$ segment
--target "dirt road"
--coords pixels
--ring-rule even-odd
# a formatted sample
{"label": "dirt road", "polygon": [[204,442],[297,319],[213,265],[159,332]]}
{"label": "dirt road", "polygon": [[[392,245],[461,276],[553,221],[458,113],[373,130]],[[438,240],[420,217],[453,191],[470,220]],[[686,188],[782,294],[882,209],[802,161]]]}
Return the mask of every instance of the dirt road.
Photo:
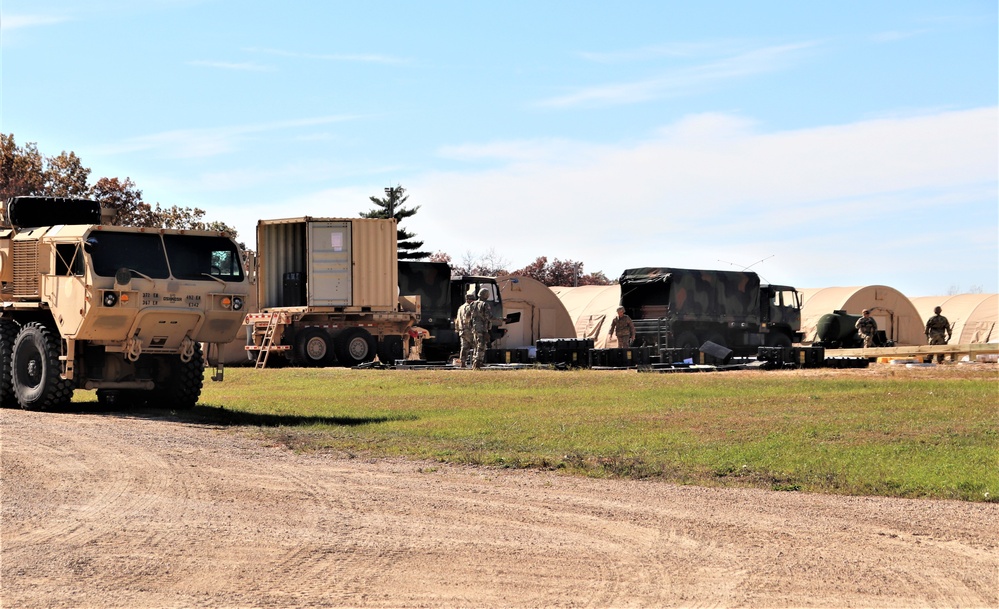
{"label": "dirt road", "polygon": [[185,424],[170,419],[102,414],[36,413],[0,410],[2,473],[2,530],[0,600],[4,608],[40,607],[149,608],[200,607],[999,607],[999,505],[844,497],[671,486],[653,481],[611,481],[571,478],[548,473],[451,467],[394,460],[369,462],[326,455],[302,455],[267,445],[252,431]]}

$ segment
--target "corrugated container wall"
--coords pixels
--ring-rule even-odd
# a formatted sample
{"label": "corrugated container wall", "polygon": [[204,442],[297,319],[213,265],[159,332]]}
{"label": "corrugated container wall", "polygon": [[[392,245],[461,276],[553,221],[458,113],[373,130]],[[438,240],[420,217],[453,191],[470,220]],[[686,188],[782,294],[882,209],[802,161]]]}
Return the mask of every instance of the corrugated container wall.
{"label": "corrugated container wall", "polygon": [[398,282],[398,259],[397,228],[395,220],[353,219],[354,274],[353,290],[355,306],[366,307],[380,311],[392,311],[397,309],[399,293]]}
{"label": "corrugated container wall", "polygon": [[257,289],[260,309],[307,306],[311,309],[384,312],[396,310],[398,301],[397,239],[395,220],[348,218],[307,218],[260,220],[257,227],[258,271]]}

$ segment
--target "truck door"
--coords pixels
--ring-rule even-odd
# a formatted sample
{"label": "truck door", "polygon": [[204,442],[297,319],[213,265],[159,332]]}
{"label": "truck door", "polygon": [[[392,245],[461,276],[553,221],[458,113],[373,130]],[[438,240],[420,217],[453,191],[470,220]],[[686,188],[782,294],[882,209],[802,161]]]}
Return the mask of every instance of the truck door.
{"label": "truck door", "polygon": [[310,222],[308,225],[310,254],[307,258],[308,270],[308,305],[313,306],[352,306],[352,245],[350,225],[348,222]]}

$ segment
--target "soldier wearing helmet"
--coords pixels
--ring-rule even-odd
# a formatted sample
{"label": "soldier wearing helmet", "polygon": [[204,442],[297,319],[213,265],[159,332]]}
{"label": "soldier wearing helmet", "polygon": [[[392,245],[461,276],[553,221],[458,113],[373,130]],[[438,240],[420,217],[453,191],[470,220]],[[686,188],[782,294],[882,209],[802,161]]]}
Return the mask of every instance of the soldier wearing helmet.
{"label": "soldier wearing helmet", "polygon": [[875,337],[877,333],[877,322],[871,317],[868,309],[862,310],[862,317],[858,319],[855,325],[859,335],[863,342],[863,347],[868,348],[874,346]]}
{"label": "soldier wearing helmet", "polygon": [[461,342],[459,357],[460,362],[459,366],[463,368],[471,364],[471,359],[474,352],[474,331],[472,321],[472,310],[474,302],[476,298],[475,294],[471,292],[467,292],[465,296],[465,302],[459,307],[455,321],[455,330],[459,335]]}
{"label": "soldier wearing helmet", "polygon": [[[952,330],[946,317],[942,316],[942,309],[939,305],[934,308],[934,315],[927,320],[925,330],[925,334],[930,345],[942,345],[947,344],[952,336]],[[942,363],[944,358],[944,354],[936,354],[937,363]]]}
{"label": "soldier wearing helmet", "polygon": [[489,337],[492,315],[492,308],[489,299],[491,294],[489,288],[483,287],[478,292],[478,299],[471,304],[471,320],[474,344],[474,352],[472,358],[472,369],[480,369],[485,361],[485,353],[490,341]]}

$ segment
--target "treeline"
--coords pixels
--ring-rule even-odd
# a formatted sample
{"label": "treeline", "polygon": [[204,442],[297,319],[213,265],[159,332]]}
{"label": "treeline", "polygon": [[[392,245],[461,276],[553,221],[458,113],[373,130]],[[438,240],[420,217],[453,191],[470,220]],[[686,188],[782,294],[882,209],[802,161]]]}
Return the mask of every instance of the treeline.
{"label": "treeline", "polygon": [[[63,152],[55,156],[45,156],[38,149],[36,143],[16,144],[14,134],[0,134],[0,202],[16,196],[46,196],[90,199],[116,211],[115,224],[123,226],[156,227],[195,230],[225,231],[237,239],[237,230],[222,221],[206,221],[203,209],[177,206],[164,207],[157,203],[148,203],[143,200],[142,192],[130,178],[103,177],[91,182],[91,171],[74,152]],[[424,243],[400,226],[398,230],[400,259],[427,260],[450,263],[454,272],[469,275],[495,276],[508,274],[531,277],[548,286],[608,285],[612,282],[601,272],[585,273],[583,262],[541,256],[525,267],[511,270],[509,263],[493,251],[478,255],[467,253],[459,264],[443,251],[432,254],[420,250]],[[407,197],[405,188],[398,186],[385,189],[385,198],[369,197],[376,209],[360,213],[363,218],[395,218],[399,223],[415,214],[420,207],[406,208]]]}
{"label": "treeline", "polygon": [[35,143],[28,142],[22,146],[17,145],[13,134],[0,134],[0,202],[16,196],[46,196],[90,199],[116,211],[115,224],[125,226],[155,227],[197,230],[224,231],[237,238],[237,230],[221,221],[206,221],[204,209],[174,206],[164,207],[157,203],[150,204],[143,201],[142,192],[130,178],[102,177],[91,183],[90,176],[92,172],[74,152],[64,152],[55,156],[43,156]]}
{"label": "treeline", "polygon": [[449,254],[440,251],[429,257],[432,262],[448,262],[454,272],[464,275],[492,276],[513,275],[530,277],[548,286],[561,286],[568,287],[590,285],[609,285],[613,283],[603,272],[584,273],[584,263],[578,261],[554,259],[550,261],[547,256],[541,256],[523,268],[511,270],[510,264],[493,250],[477,255],[466,253],[461,262],[454,262]]}

